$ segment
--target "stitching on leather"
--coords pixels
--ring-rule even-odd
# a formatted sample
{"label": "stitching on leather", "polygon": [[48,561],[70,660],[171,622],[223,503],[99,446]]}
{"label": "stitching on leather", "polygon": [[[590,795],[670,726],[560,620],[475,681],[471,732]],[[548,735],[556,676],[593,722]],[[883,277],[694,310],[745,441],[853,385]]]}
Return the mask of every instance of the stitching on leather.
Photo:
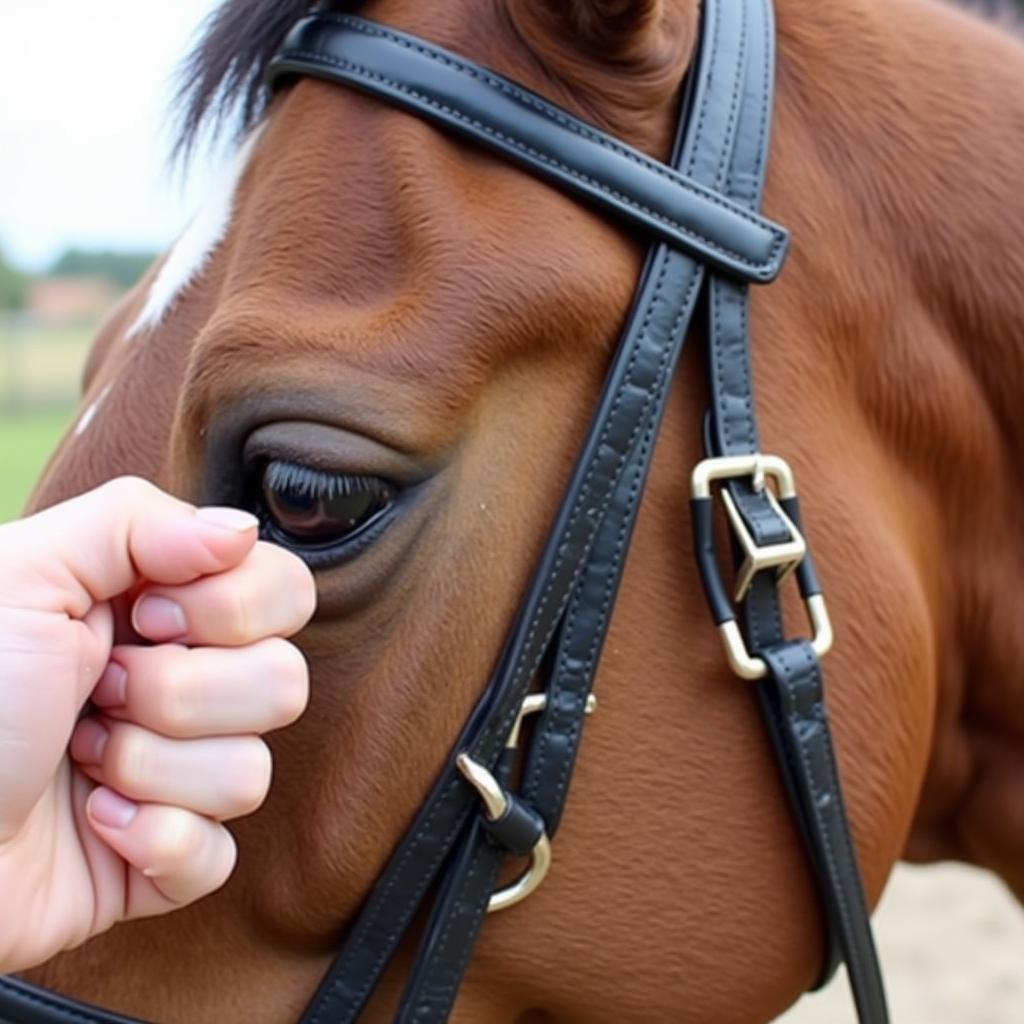
{"label": "stitching on leather", "polygon": [[741,335],[743,340],[744,356],[740,364],[740,370],[743,381],[744,402],[745,414],[743,425],[746,442],[751,450],[757,450],[755,415],[753,403],[753,392],[752,369],[749,338],[749,296],[746,292],[736,296],[739,309]]}
{"label": "stitching on leather", "polygon": [[[824,689],[817,660],[805,643],[800,649],[807,662],[813,665],[813,670],[818,677],[822,698],[814,705],[820,714],[823,731],[823,743],[826,753],[824,764],[828,778],[827,783],[836,796],[836,807],[844,812],[838,817],[837,824],[841,843],[845,849],[848,866],[847,874],[851,880],[855,898],[863,910],[863,917],[867,918],[867,906],[860,876],[859,864],[845,810],[838,770],[824,699]],[[847,954],[850,961],[850,973],[864,974],[859,962],[859,943],[853,940],[853,922],[847,922],[851,940]]]}
{"label": "stitching on leather", "polygon": [[[709,106],[707,98],[710,93],[713,62],[709,61],[701,88],[703,93],[704,99],[700,106],[691,152],[687,163],[686,170],[687,175],[692,175],[700,148],[704,127]],[[716,53],[721,21],[721,13],[716,9],[714,14],[715,22],[713,41],[711,52]]]}
{"label": "stitching on leather", "polygon": [[569,130],[616,153],[672,183],[690,195],[714,205],[768,233],[772,240],[767,257],[762,260],[752,259],[704,236],[692,228],[599,181],[516,138],[498,130],[405,84],[350,60],[311,50],[286,51],[286,57],[298,58],[348,71],[354,76],[378,81],[412,97],[418,101],[500,140],[586,184],[657,221],[675,229],[680,235],[730,259],[743,266],[765,273],[775,266],[780,251],[785,243],[785,234],[769,223],[671,173],[665,168],[627,149],[544,106],[537,99],[515,89],[509,84],[445,56],[382,30],[371,30],[353,21],[341,17],[330,19],[366,35],[377,35],[484,82],[506,93]]}
{"label": "stitching on leather", "polygon": [[[440,49],[431,47],[420,41],[405,38],[379,25],[372,24],[347,16],[327,12],[322,17],[368,35],[376,35],[415,51],[432,60],[448,65],[501,91],[565,128],[620,155],[641,167],[677,185],[685,191],[706,199],[772,235],[781,244],[783,236],[775,226],[755,214],[740,209],[725,201],[710,189],[688,180],[677,171],[610,137],[496,74],[482,67],[465,63],[456,56]],[[740,31],[744,40],[746,35],[746,15],[745,9]]]}
{"label": "stitching on leather", "polygon": [[[766,139],[770,114],[769,99],[771,91],[770,74],[771,68],[770,17],[767,5],[762,5],[762,39],[766,48],[762,61],[761,102],[758,124],[758,139],[753,174],[737,183],[734,160],[728,176],[727,189],[729,197],[756,207],[759,198]],[[747,342],[740,368],[742,374],[745,415],[741,425],[747,449],[753,451],[758,449],[757,432],[753,407],[749,347]],[[727,445],[732,443],[732,426],[727,407],[727,392],[719,388],[718,403],[724,438]],[[749,339],[749,303],[744,295],[738,299],[740,307],[742,336]],[[712,282],[712,290],[715,295],[715,309],[719,308],[721,290],[729,285],[717,279]],[[759,523],[751,521],[751,526],[759,542],[763,542],[764,534]],[[719,379],[722,373],[721,364],[716,357]],[[722,346],[715,346],[717,353]]]}
{"label": "stitching on leather", "polygon": [[[501,863],[500,857],[491,865],[488,873],[493,880],[487,888],[487,896],[477,901],[463,937],[464,941],[458,944],[461,948],[460,959],[464,963],[467,941],[470,949],[479,929],[479,923],[486,911]],[[419,1019],[418,1009],[426,1002],[425,1010],[442,1010],[447,1018],[461,979],[461,972],[457,972],[451,983],[443,986],[433,994],[428,994],[427,999],[419,1003],[416,1015]],[[431,959],[435,963],[442,959],[448,946],[451,930],[457,917],[456,913],[450,913],[437,948]],[[465,889],[472,893],[474,879],[487,867],[482,856],[474,856],[466,878]],[[486,840],[479,850],[484,851],[487,847]],[[460,897],[458,902],[464,902]]]}
{"label": "stitching on leather", "polygon": [[727,396],[724,386],[724,348],[727,346],[721,343],[721,290],[718,279],[713,278],[710,283],[710,291],[712,299],[712,321],[710,326],[709,339],[713,351],[715,370],[715,377],[713,382],[718,413],[722,427],[725,451],[730,453],[732,446],[730,420],[727,413]]}
{"label": "stitching on leather", "polygon": [[[646,338],[653,313],[660,300],[669,260],[664,258],[649,302],[619,389],[611,408],[597,446],[598,451],[606,445],[609,434],[613,432],[613,422],[623,396],[633,384],[633,374],[642,341]],[[646,393],[629,437],[615,456],[615,472],[606,496],[598,505],[598,515],[594,516],[590,528],[592,542],[614,493],[621,471],[636,438],[642,427],[653,398],[649,388],[644,388]],[[561,608],[554,616],[527,674],[531,677],[537,668],[585,565],[587,552],[583,551],[560,604]],[[580,516],[583,506],[592,504],[587,492],[598,460],[594,460],[588,469],[565,531],[570,534]],[[549,597],[559,568],[564,560],[561,555],[556,560],[534,617],[534,623],[524,644],[524,649],[529,647],[536,632],[536,626]],[[519,710],[517,704],[511,707],[500,723],[498,733],[506,734]],[[670,355],[671,346],[666,344],[659,356],[654,379],[655,385],[662,375],[664,366]],[[483,747],[493,738],[494,730],[484,729],[478,743],[478,748]]]}
{"label": "stitching on leather", "polygon": [[[396,80],[380,74],[352,61],[340,59],[314,51],[292,51],[289,56],[302,58],[348,71],[354,76],[378,81],[414,98],[424,105],[429,106],[509,145],[632,208],[649,218],[674,229],[682,238],[728,258],[754,271],[766,274],[773,268],[784,240],[774,229],[768,229],[773,239],[768,256],[762,260],[752,259],[705,236],[686,224],[658,211],[528,144]],[[685,189],[693,195],[720,207],[735,216],[763,229],[763,223],[753,217],[743,216],[734,206],[719,201],[694,189]]]}
{"label": "stitching on leather", "polygon": [[[577,678],[584,681],[590,676],[597,652],[611,608],[611,596],[619,575],[619,567],[625,553],[625,544],[633,509],[636,504],[645,476],[645,463],[654,441],[654,425],[652,421],[648,426],[641,445],[638,464],[631,487],[610,568],[607,573],[603,599],[587,655]],[[543,741],[535,768],[523,791],[531,793],[540,790],[543,771],[557,736],[553,729],[541,736]],[[692,300],[693,294],[703,276],[696,267],[692,270],[691,279],[670,330],[670,338],[678,331]],[[578,595],[568,614],[566,639],[556,680],[562,672],[568,674],[566,666],[572,647],[572,639],[575,633],[580,599]],[[549,811],[559,811],[572,769],[572,757],[562,757],[561,769],[554,790],[557,806]],[[567,739],[571,749],[575,749],[584,720],[579,700],[571,718]],[[666,367],[662,367],[655,393],[655,401],[660,400],[670,382]],[[556,709],[552,718],[559,716]]]}
{"label": "stitching on leather", "polygon": [[[660,297],[668,260],[664,260],[621,385],[601,436],[599,447],[604,444],[623,396],[633,382],[632,375],[642,340],[646,337],[654,307]],[[485,727],[474,746],[474,751],[485,749],[497,733],[507,733],[520,705],[516,701],[495,726]],[[534,616],[534,623],[524,643],[524,650],[529,648],[536,633],[536,625],[542,617],[563,560],[560,556],[555,562],[549,580]],[[444,835],[439,845],[439,852],[428,862],[428,869],[420,878],[432,878],[461,822],[457,821]],[[393,890],[417,843],[409,843],[395,869],[395,874],[385,885],[378,907],[382,907]],[[435,817],[459,783],[457,779],[453,779],[416,834],[417,840],[429,832]],[[567,526],[567,533],[571,533],[586,500],[589,481],[593,478],[594,467],[593,463],[587,473],[572,515]],[[374,958],[372,967],[363,983],[355,991],[357,1001],[365,998],[381,965],[388,955],[384,952]],[[526,676],[533,675],[561,615],[556,613]],[[422,898],[429,882],[422,881],[414,888],[399,917],[404,918]],[[567,603],[585,562],[582,557],[573,573],[563,603]],[[332,998],[341,982],[341,970],[328,985],[325,996]],[[509,688],[512,692],[521,685],[524,674],[521,666]],[[371,929],[381,911],[375,910],[360,931],[365,932]],[[393,942],[402,926],[400,921],[386,935],[388,945]],[[625,448],[630,449],[639,429],[639,422],[631,433]],[[311,1017],[311,1024],[318,1024],[322,1002]],[[641,423],[651,399],[648,394],[640,413]],[[626,455],[620,454],[615,461],[618,468],[625,461]],[[610,499],[610,494],[600,506],[602,515]],[[659,371],[667,356],[664,351],[659,360]]]}
{"label": "stitching on leather", "polygon": [[[420,839],[429,832],[434,819],[460,783],[454,778],[432,809],[396,865],[394,875],[386,882],[379,902],[359,932],[363,934],[371,930],[414,851]],[[623,396],[633,382],[632,371],[636,363],[641,341],[645,338],[653,311],[662,290],[667,260],[663,260],[659,275],[621,385],[601,436],[599,447],[604,444]],[[506,733],[519,709],[516,701],[498,723],[484,728],[473,749],[482,750],[492,743],[497,732]],[[422,881],[415,886],[409,899],[403,906],[398,923],[387,933],[386,944],[392,944],[403,925],[401,921],[422,898],[429,882]],[[529,648],[536,633],[536,623],[541,619],[563,559],[559,557],[553,565],[549,584],[541,598],[534,616],[535,624],[524,643],[524,650]],[[428,870],[421,873],[421,879],[431,879],[462,821],[457,821],[443,836],[438,846],[439,851],[428,863]],[[388,954],[386,950],[374,957],[371,968],[354,992],[357,1002],[364,999]],[[571,533],[587,500],[587,486],[596,468],[591,464],[567,527],[567,533]],[[314,1012],[309,1024],[319,1024],[321,1011],[328,998],[333,998],[341,985],[343,971],[339,969],[329,983],[323,1000]],[[533,675],[561,615],[556,614],[527,675]],[[581,571],[584,558],[573,572],[563,603],[567,603]],[[521,685],[524,674],[521,666],[509,688],[512,693]],[[630,449],[639,429],[639,423],[633,430],[625,447]],[[641,422],[651,399],[648,394],[640,411]],[[619,454],[616,459],[616,467],[620,467],[626,456]],[[659,360],[659,366],[668,358],[664,351]],[[610,496],[601,505],[602,514],[607,506]]]}
{"label": "stitching on leather", "polygon": [[763,70],[761,96],[762,102],[757,150],[749,197],[751,204],[759,204],[763,188],[763,172],[765,159],[767,155],[767,138],[771,116],[770,102],[773,94],[771,75],[774,64],[774,35],[771,22],[772,18],[770,6],[763,4],[763,30],[762,37],[766,52],[762,65]]}
{"label": "stitching on leather", "polygon": [[[610,611],[612,593],[624,553],[625,539],[629,530],[630,514],[637,501],[645,474],[643,464],[653,439],[653,424],[647,429],[641,444],[639,464],[633,478],[625,516],[619,530],[610,570],[607,575],[603,597],[598,619],[599,624],[592,636],[580,677],[585,680],[590,674],[602,638]],[[555,799],[561,805],[571,773],[572,759],[567,757],[562,760],[561,768],[554,787]],[[575,749],[585,716],[578,714],[573,717],[568,734],[571,747]],[[567,636],[566,660],[571,646],[571,636]],[[542,764],[538,763],[537,777],[542,777]],[[574,633],[576,624],[574,618],[571,629]]]}
{"label": "stitching on leather", "polygon": [[[453,833],[458,831],[460,821],[444,837],[437,853],[429,860],[427,870],[422,873],[420,882],[415,885],[412,895],[402,908],[399,921],[385,936],[386,944],[392,944],[396,936],[403,928],[402,920],[419,902],[447,852],[446,847]],[[337,998],[337,992],[343,983],[344,970],[339,964],[315,1009],[310,1019],[310,1024],[318,1024],[328,1002]],[[375,982],[377,973],[389,954],[385,951],[374,958],[371,968],[353,992],[353,1000],[358,1003],[363,1001]],[[393,876],[386,882],[377,908],[383,907],[398,881],[416,843],[410,843],[397,865]],[[428,827],[440,811],[447,803],[450,796],[458,787],[458,780],[453,779],[431,810],[416,838],[420,838],[429,831]],[[358,931],[363,934],[371,930],[382,910],[376,909]]]}
{"label": "stitching on leather", "polygon": [[[772,64],[771,55],[769,6],[762,3],[762,40],[766,49],[762,61],[761,104],[754,172],[750,180],[750,187],[747,191],[742,184],[736,189],[736,198],[757,207],[760,198],[763,165],[770,111],[768,102],[771,91],[770,73]],[[745,418],[744,427],[749,450],[758,450],[757,431],[753,400],[752,370],[749,339],[749,296],[744,291],[739,298],[742,336],[746,340],[744,346],[744,357],[741,361],[745,402]]]}
{"label": "stitching on leather", "polygon": [[[830,804],[834,807],[840,807],[841,795],[833,774],[829,771],[830,779],[817,780],[803,742],[797,741],[797,746],[806,777],[812,788],[811,799],[812,807],[824,848],[829,872],[833,880],[833,887],[843,925],[845,954],[848,959],[851,974],[862,974],[857,943],[849,940],[852,936],[851,919],[837,861],[829,835],[828,825],[815,797],[822,780],[835,798]],[[800,655],[815,679],[820,693],[821,683],[816,660],[804,642],[791,646],[789,650]],[[776,666],[783,674],[783,682],[794,704],[797,692],[793,682],[793,668],[786,657],[780,656],[774,659]],[[823,703],[817,698],[812,706],[827,739],[828,730]],[[846,835],[849,854],[849,836],[841,824],[840,831]],[[826,763],[832,754],[831,748],[827,748]],[[855,858],[852,862],[853,874],[856,870]]]}
{"label": "stitching on leather", "polygon": [[[641,342],[646,335],[653,309],[661,294],[667,261],[664,260],[653,294],[647,308],[644,322],[637,336],[627,368],[601,438],[602,445],[608,435],[615,413],[621,404],[622,397],[632,382],[632,372],[635,365]],[[459,782],[453,779],[428,814],[421,829],[417,831],[396,867],[393,875],[385,885],[380,902],[376,903],[376,908],[383,908],[410,858],[429,829],[437,814],[447,803]],[[317,1024],[328,999],[333,999],[343,982],[343,970],[339,969],[334,975],[325,990],[325,997],[316,1008],[311,1019],[311,1024]],[[356,999],[362,1001],[365,997],[388,954],[386,950],[374,958],[372,968],[355,991]],[[567,525],[567,533],[571,535],[583,505],[591,503],[585,500],[594,469],[593,464],[588,471],[573,513]],[[322,61],[340,67],[348,66],[354,74],[361,72],[368,77],[375,77],[374,73],[347,62],[338,61],[316,53],[305,52],[297,54],[315,61]],[[422,881],[414,887],[412,895],[403,908],[399,918],[404,918],[421,899],[428,883]],[[531,674],[535,671],[561,616],[555,615],[531,670]],[[645,398],[637,422],[632,431],[626,447],[631,448],[651,401],[649,393]],[[446,851],[464,816],[459,813],[455,824],[442,838],[438,846],[438,851]],[[403,89],[408,93],[435,107],[467,121],[472,121],[459,112],[449,110],[428,97],[422,97],[413,90]],[[581,559],[573,573],[563,603],[567,603],[579,577],[585,559]],[[432,878],[444,853],[439,852],[430,860],[428,870],[421,874],[421,879]],[[364,935],[371,930],[383,911],[375,909],[359,930]],[[501,732],[507,732],[513,717],[518,711],[518,704],[514,704],[501,721]],[[494,729],[484,728],[476,746],[481,748],[493,741]],[[542,596],[534,617],[536,623],[540,618],[550,596],[550,584]],[[401,920],[385,937],[386,945],[391,945],[402,926]],[[664,350],[659,359],[657,374],[661,377],[668,353]],[[521,669],[508,691],[513,692],[523,683]],[[771,249],[774,255],[785,239],[774,233],[776,240]],[[362,27],[344,18],[333,18],[358,30],[363,31]],[[552,569],[551,580],[555,578],[563,560],[557,559]],[[407,46],[405,41],[388,33],[380,32],[385,37]],[[530,632],[523,648],[528,647],[536,633],[535,627]],[[611,493],[600,506],[603,515],[611,498]],[[703,277],[698,268],[690,289]],[[619,455],[616,460],[616,469],[625,461],[626,455]],[[430,50],[420,50],[427,56],[434,57]],[[393,86],[402,90],[401,83],[391,82]],[[754,218],[747,218],[753,223],[760,225],[759,221]],[[520,97],[532,104],[532,97]],[[387,83],[385,76],[375,76]],[[515,145],[519,140],[507,140]],[[539,159],[543,159],[544,154],[537,154]],[[568,173],[573,173],[571,168],[567,168]]]}
{"label": "stitching on leather", "polygon": [[[739,98],[741,91],[741,84],[745,79],[745,65],[747,30],[747,3],[740,3],[740,23],[737,50],[736,66],[737,70],[734,80],[729,114],[723,137],[728,138],[733,135],[733,126],[736,122],[736,118],[739,107]],[[723,146],[723,151],[719,153],[718,163],[714,180],[714,184],[716,189],[721,187],[723,175],[731,163],[729,151],[725,151]]]}

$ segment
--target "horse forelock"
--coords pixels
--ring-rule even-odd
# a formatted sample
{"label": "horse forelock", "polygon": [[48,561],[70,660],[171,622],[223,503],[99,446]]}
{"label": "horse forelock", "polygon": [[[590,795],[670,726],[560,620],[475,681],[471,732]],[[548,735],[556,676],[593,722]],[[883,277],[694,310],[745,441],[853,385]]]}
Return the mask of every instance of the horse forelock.
{"label": "horse forelock", "polygon": [[176,103],[179,108],[180,128],[175,143],[175,152],[185,157],[191,152],[204,128],[208,127],[215,133],[233,119],[232,134],[238,138],[254,126],[264,111],[268,97],[262,78],[267,65],[292,25],[302,16],[324,5],[318,0],[224,0],[207,19],[197,43],[180,68]]}
{"label": "horse forelock", "polygon": [[[627,109],[620,124],[613,119],[606,127],[626,135],[638,112],[649,111],[654,104],[652,93],[673,94],[688,63],[697,6],[689,0],[577,0],[565,6],[526,0],[497,0],[495,7],[548,71],[568,79],[587,107],[587,92],[596,91],[599,99],[592,111],[601,120],[601,96]],[[235,140],[244,136],[264,115],[271,96],[263,81],[268,64],[290,28],[302,16],[318,10],[351,8],[333,0],[224,0],[209,17],[194,48],[181,65],[175,102],[180,127],[174,144],[174,155],[187,159],[206,129],[214,136],[226,128]],[[596,81],[592,73],[603,64],[603,71],[615,70],[610,81]]]}

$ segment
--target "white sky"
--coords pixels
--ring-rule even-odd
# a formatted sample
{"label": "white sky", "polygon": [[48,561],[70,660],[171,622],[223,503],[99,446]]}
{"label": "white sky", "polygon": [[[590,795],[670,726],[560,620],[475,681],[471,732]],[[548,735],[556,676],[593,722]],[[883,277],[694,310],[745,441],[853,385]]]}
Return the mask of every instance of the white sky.
{"label": "white sky", "polygon": [[0,0],[0,248],[24,269],[40,270],[67,246],[163,249],[178,235],[201,200],[210,173],[210,158],[196,160],[186,186],[167,170],[171,122],[167,115],[172,73],[197,27],[216,0],[50,0],[24,3]]}

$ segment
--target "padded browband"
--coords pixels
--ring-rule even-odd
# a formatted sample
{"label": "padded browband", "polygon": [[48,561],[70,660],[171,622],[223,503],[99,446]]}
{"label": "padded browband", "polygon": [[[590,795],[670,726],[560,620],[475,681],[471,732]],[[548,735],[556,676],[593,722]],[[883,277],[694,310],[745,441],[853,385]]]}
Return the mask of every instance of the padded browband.
{"label": "padded browband", "polygon": [[692,179],[609,136],[493,72],[421,40],[351,15],[318,14],[299,21],[268,68],[267,83],[276,87],[300,74],[345,83],[394,103],[487,147],[574,195],[592,202],[648,235],[677,247],[734,278],[752,282],[770,282],[779,274],[788,246],[788,232],[757,214],[713,192]]}

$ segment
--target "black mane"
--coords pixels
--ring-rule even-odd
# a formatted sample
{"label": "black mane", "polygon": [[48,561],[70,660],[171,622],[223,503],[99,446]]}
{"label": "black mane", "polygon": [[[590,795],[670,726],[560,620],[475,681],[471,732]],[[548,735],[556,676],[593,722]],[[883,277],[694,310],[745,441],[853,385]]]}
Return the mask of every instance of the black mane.
{"label": "black mane", "polygon": [[272,56],[293,24],[304,15],[324,5],[318,0],[225,0],[207,18],[197,43],[181,65],[175,106],[180,110],[180,126],[174,146],[175,154],[187,158],[203,130],[209,128],[214,135],[232,121],[232,135],[238,137],[259,120],[266,106],[267,94],[263,86],[263,74]]}

